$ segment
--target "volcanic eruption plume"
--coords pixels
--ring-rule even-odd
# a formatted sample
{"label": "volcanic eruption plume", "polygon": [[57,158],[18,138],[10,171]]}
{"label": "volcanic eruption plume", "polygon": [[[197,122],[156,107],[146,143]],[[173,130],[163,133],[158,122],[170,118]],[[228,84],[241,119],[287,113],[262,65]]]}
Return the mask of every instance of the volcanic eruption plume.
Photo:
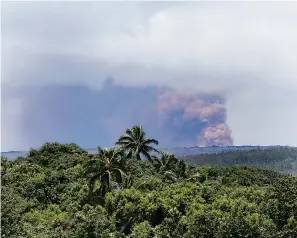
{"label": "volcanic eruption plume", "polygon": [[158,96],[157,105],[158,103],[159,126],[171,135],[172,142],[176,142],[178,144],[196,144],[200,146],[229,146],[234,144],[231,136],[231,130],[226,123],[227,113],[225,105],[225,100],[223,96],[219,95],[202,94],[198,95],[180,93],[173,90],[166,90]]}

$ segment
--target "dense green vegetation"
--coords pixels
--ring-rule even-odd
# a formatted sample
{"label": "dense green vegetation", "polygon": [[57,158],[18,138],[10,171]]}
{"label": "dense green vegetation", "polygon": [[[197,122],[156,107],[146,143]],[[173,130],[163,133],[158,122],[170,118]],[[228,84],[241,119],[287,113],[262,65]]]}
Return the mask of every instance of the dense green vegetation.
{"label": "dense green vegetation", "polygon": [[188,164],[203,165],[223,166],[242,165],[246,165],[260,167],[275,170],[280,172],[297,173],[297,148],[293,147],[277,147],[264,149],[261,148],[244,151],[227,151],[219,153],[204,154],[200,154],[191,156],[185,156],[184,159]]}
{"label": "dense green vegetation", "polygon": [[1,194],[1,224],[2,237],[133,237],[137,238],[160,237],[268,237],[297,237],[297,181],[296,177],[262,169],[244,166],[226,167],[192,166],[168,153],[160,152],[156,157],[150,153],[156,150],[151,146],[158,143],[152,139],[147,139],[142,128],[137,126],[130,129],[118,140],[116,148],[106,149],[98,148],[98,154],[91,154],[74,144],[45,143],[39,150],[31,149],[27,156],[18,158],[14,161],[9,161],[5,158],[1,157],[1,175],[2,179]]}

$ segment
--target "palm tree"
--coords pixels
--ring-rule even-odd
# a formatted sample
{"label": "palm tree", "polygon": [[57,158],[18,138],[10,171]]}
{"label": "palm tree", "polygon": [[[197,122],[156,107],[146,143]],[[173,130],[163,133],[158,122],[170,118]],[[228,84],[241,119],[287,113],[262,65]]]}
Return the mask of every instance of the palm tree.
{"label": "palm tree", "polygon": [[175,181],[181,178],[185,178],[186,177],[187,167],[186,163],[184,161],[177,158],[172,154],[167,152],[162,152],[162,153],[161,157],[153,157],[152,161],[153,165],[156,169],[157,172],[164,175],[164,178],[173,181]]}
{"label": "palm tree", "polygon": [[153,165],[157,171],[158,173],[163,172],[172,169],[174,163],[175,164],[177,162],[177,158],[172,154],[167,152],[161,152],[161,157],[158,157],[154,156],[152,160]]}
{"label": "palm tree", "polygon": [[98,154],[94,156],[92,154],[90,161],[89,159],[86,172],[89,179],[90,191],[89,196],[92,195],[94,187],[96,181],[99,180],[101,184],[99,191],[101,196],[105,196],[106,192],[110,191],[113,186],[120,185],[122,184],[124,179],[125,175],[124,171],[122,170],[124,166],[125,160],[124,152],[120,148],[112,149],[102,149],[98,146]]}
{"label": "palm tree", "polygon": [[135,159],[141,160],[141,155],[148,159],[150,162],[152,159],[150,153],[153,152],[159,153],[159,151],[152,146],[150,145],[157,145],[159,144],[157,140],[148,138],[145,137],[145,133],[142,126],[138,126],[134,126],[130,129],[127,129],[125,134],[120,137],[116,143],[116,145],[120,146],[127,152],[127,156],[130,157],[137,158]]}

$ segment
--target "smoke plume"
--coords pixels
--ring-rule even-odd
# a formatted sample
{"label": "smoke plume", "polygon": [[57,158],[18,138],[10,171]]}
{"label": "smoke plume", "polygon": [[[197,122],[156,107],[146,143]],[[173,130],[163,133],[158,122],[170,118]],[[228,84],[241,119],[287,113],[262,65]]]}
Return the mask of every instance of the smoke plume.
{"label": "smoke plume", "polygon": [[228,146],[233,145],[233,140],[231,136],[231,130],[226,123],[227,114],[224,97],[220,95],[206,95],[208,94],[195,95],[187,94],[171,90],[166,90],[159,95],[157,100],[158,106],[159,126],[163,128],[168,128],[169,131],[178,133],[174,135],[176,140],[183,137],[187,134],[191,137],[187,137],[193,142],[200,146]]}
{"label": "smoke plume", "polygon": [[198,139],[198,145],[205,146],[229,146],[233,145],[233,140],[231,136],[231,130],[228,126],[227,124],[221,124],[214,126],[215,125],[206,128],[202,131]]}

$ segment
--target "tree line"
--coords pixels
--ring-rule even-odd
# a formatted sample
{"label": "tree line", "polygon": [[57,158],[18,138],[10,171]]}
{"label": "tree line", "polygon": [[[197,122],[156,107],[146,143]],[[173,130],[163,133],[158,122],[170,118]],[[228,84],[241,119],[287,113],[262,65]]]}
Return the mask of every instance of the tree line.
{"label": "tree line", "polygon": [[287,173],[293,173],[297,174],[297,148],[291,147],[278,147],[274,148],[259,148],[250,150],[242,151],[226,151],[218,153],[200,154],[188,156],[183,156],[183,159],[188,163],[198,165],[206,165],[225,166],[242,165],[246,165],[265,168]]}

